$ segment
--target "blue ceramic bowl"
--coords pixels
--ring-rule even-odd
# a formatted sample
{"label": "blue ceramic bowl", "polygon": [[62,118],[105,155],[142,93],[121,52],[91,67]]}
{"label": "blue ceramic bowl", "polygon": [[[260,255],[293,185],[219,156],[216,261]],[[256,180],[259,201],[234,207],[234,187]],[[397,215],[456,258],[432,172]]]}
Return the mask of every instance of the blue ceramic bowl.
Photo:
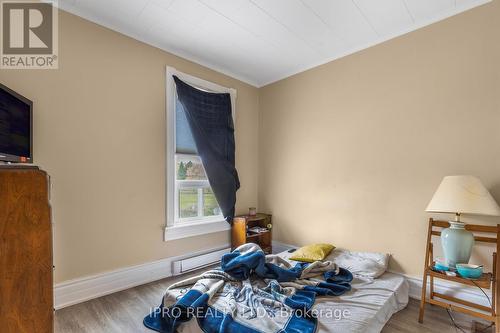
{"label": "blue ceramic bowl", "polygon": [[434,266],[434,270],[435,269],[439,271],[448,271],[449,269],[449,267],[441,263],[437,262],[436,262]]}
{"label": "blue ceramic bowl", "polygon": [[470,264],[456,264],[456,268],[461,277],[467,278],[476,279],[480,277],[482,275],[483,271],[483,266],[474,265]]}
{"label": "blue ceramic bowl", "polygon": [[447,261],[444,258],[438,257],[435,260],[434,267],[432,267],[436,270],[441,271],[447,271],[450,269],[448,263],[447,265]]}

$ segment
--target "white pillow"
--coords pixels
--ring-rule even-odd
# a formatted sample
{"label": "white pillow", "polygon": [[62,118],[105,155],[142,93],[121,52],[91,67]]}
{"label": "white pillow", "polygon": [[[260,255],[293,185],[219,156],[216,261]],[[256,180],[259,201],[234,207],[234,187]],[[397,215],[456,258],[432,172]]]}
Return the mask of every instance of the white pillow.
{"label": "white pillow", "polygon": [[355,276],[374,278],[381,276],[387,269],[390,256],[390,254],[370,252],[353,252],[342,249],[336,249],[324,260],[331,260],[341,267],[347,269]]}

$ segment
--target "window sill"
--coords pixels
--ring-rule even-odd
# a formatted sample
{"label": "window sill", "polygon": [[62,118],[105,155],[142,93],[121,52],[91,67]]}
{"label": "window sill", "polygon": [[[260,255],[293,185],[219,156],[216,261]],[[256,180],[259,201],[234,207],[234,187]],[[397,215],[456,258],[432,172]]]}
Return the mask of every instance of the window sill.
{"label": "window sill", "polygon": [[231,229],[231,225],[224,220],[217,220],[215,221],[205,222],[207,221],[181,224],[174,225],[165,227],[164,236],[164,241],[168,241],[186,238],[211,233],[226,231]]}

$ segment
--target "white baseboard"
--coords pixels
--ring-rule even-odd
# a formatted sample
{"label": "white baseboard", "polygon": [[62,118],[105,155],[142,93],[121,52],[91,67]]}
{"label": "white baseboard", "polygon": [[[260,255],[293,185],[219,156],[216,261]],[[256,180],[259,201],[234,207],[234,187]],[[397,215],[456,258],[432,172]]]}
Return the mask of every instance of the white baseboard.
{"label": "white baseboard", "polygon": [[167,258],[152,262],[129,267],[85,277],[59,283],[54,286],[55,310],[59,309],[130,288],[169,277],[173,276],[172,266],[172,262],[220,250],[229,247],[229,244],[225,244],[220,247],[194,252],[179,256]]}
{"label": "white baseboard", "polygon": [[[229,247],[229,243],[220,247],[201,251],[194,252],[179,256],[167,258],[152,262],[107,272],[63,282],[55,285],[54,289],[55,299],[55,309],[59,309],[137,286],[169,277],[173,276],[172,263],[176,261],[220,250]],[[489,304],[483,293],[477,287],[468,287],[435,279],[435,291],[444,294],[453,296],[471,302],[488,306]],[[403,276],[409,281],[410,289],[409,296],[420,301],[421,295],[422,278],[409,276],[398,272],[391,272]],[[273,241],[273,253],[277,253],[298,247],[277,241]],[[485,290],[488,295],[491,300],[491,291]]]}
{"label": "white baseboard", "polygon": [[[171,257],[152,262],[101,273],[59,283],[54,286],[55,302],[55,310],[59,309],[130,288],[162,279],[173,276],[172,263],[183,259],[197,256],[226,248],[230,246],[228,243],[219,247],[202,251],[192,252],[181,256]],[[283,252],[295,246],[273,241],[273,253]]]}

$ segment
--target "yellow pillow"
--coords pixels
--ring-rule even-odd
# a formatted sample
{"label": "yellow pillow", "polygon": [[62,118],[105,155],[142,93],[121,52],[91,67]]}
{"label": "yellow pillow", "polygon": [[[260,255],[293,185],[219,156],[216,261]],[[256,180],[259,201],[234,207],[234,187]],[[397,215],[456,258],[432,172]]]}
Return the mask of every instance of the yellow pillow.
{"label": "yellow pillow", "polygon": [[330,244],[319,243],[321,244],[314,244],[305,246],[295,251],[290,259],[292,260],[304,262],[311,262],[323,260],[335,247]]}

